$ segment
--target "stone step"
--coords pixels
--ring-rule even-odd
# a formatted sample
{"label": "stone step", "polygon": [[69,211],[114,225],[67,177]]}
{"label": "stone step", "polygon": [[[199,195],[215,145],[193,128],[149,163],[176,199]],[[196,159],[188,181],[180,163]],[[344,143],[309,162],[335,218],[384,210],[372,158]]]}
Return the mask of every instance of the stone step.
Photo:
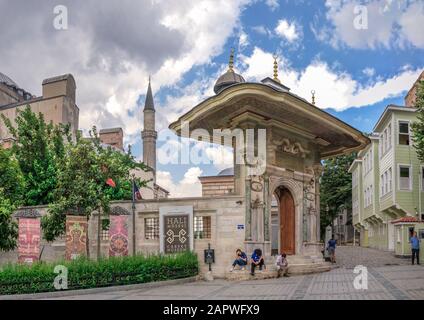
{"label": "stone step", "polygon": [[232,272],[227,272],[226,277],[227,280],[234,281],[242,281],[253,280],[253,279],[257,280],[275,278],[277,277],[277,271],[275,268],[271,271],[268,267],[266,270],[255,270],[255,274],[253,277],[250,273],[250,270],[245,270],[243,271],[239,270],[235,270]]}
{"label": "stone step", "polygon": [[[235,269],[235,270],[231,272],[227,271],[225,278],[229,280],[236,281],[240,281],[256,279],[264,279],[273,278],[277,277],[277,269],[275,264],[268,264],[266,268],[261,271],[258,269],[255,270],[255,276],[250,276],[250,265],[244,270]],[[332,270],[332,264],[325,262],[318,262],[316,263],[307,263],[289,264],[288,273],[290,275],[299,275],[317,273],[326,272]]]}
{"label": "stone step", "polygon": [[330,263],[322,262],[323,263],[303,264],[295,264],[289,265],[288,273],[291,275],[298,275],[316,273],[331,271],[332,267]]}

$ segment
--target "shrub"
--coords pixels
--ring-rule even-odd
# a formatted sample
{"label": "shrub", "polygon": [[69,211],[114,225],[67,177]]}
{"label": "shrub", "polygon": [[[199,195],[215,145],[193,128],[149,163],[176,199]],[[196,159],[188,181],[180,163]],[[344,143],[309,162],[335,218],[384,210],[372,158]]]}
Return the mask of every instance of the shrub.
{"label": "shrub", "polygon": [[140,255],[132,257],[112,257],[108,259],[103,259],[97,262],[85,259],[80,259],[72,261],[62,261],[55,263],[36,263],[31,266],[20,264],[9,264],[4,266],[0,271],[0,295],[34,293],[56,291],[54,287],[54,279],[59,275],[53,272],[56,265],[62,265],[68,268],[68,290],[134,284],[176,279],[198,275],[198,262],[197,257],[194,253],[188,252],[174,255],[152,255],[146,256]]}

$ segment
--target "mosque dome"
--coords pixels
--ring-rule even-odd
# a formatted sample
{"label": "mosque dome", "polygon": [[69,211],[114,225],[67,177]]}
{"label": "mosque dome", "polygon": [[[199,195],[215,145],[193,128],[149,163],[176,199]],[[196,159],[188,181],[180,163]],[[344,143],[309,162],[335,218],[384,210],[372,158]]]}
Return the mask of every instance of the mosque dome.
{"label": "mosque dome", "polygon": [[234,61],[234,50],[232,49],[230,57],[229,66],[228,70],[222,75],[220,76],[215,84],[214,88],[214,92],[217,94],[221,92],[224,89],[234,84],[240,83],[244,83],[245,79],[240,75],[236,73],[233,69]]}
{"label": "mosque dome", "polygon": [[14,81],[4,74],[0,72],[0,83],[2,83],[6,85],[11,87],[15,87],[17,88],[19,87]]}
{"label": "mosque dome", "polygon": [[227,72],[220,76],[216,83],[214,87],[214,92],[217,94],[227,87],[232,85],[234,84],[241,83],[245,82],[245,79],[240,75],[236,73],[232,70],[228,70]]}
{"label": "mosque dome", "polygon": [[230,176],[234,175],[234,168],[232,167],[228,168],[227,168],[223,170],[218,173],[218,176]]}

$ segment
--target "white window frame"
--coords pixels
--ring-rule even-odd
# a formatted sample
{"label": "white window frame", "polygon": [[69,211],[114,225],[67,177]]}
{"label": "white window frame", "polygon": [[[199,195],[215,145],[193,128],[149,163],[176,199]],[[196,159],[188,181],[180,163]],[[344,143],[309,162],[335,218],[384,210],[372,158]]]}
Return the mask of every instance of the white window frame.
{"label": "white window frame", "polygon": [[420,168],[420,191],[423,192],[424,190],[424,177],[423,179],[424,171],[424,165],[421,165]]}
{"label": "white window frame", "polygon": [[[398,170],[397,174],[398,182],[398,191],[411,192],[412,190],[413,181],[413,177],[412,166],[409,164],[398,164]],[[401,189],[400,186],[400,172],[401,168],[409,168],[409,189]]]}
{"label": "white window frame", "polygon": [[[400,146],[407,146],[407,147],[411,146],[411,125],[409,120],[403,120],[399,119],[397,122],[397,144]],[[399,137],[402,134],[402,135],[406,135],[407,134],[403,133],[400,132],[400,124],[403,123],[407,123],[408,125],[408,134],[409,144],[407,145],[400,144]]]}

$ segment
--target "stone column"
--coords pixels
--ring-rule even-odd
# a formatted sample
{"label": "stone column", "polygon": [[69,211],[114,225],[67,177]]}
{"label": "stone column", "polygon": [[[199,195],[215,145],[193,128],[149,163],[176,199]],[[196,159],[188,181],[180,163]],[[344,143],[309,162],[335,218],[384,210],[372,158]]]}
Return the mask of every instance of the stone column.
{"label": "stone column", "polygon": [[246,214],[245,218],[246,222],[245,239],[247,241],[251,241],[252,239],[252,215],[251,198],[251,194],[250,181],[251,181],[250,177],[246,177],[245,190],[245,196]]}
{"label": "stone column", "polygon": [[317,240],[319,241],[321,240],[320,225],[320,184],[319,180],[323,171],[323,168],[321,164],[318,164],[313,167],[315,180],[315,199],[316,219],[316,228]]}
{"label": "stone column", "polygon": [[18,220],[18,232],[19,236],[18,241],[18,262],[32,264],[40,259],[40,246],[41,234],[40,219],[41,215],[37,210],[31,209],[26,209],[17,212],[15,216]]}
{"label": "stone column", "polygon": [[270,225],[271,205],[271,200],[269,196],[269,179],[268,175],[264,175],[264,191],[263,195],[264,203],[264,212],[263,210],[264,216],[264,240],[266,241],[270,241]]}

